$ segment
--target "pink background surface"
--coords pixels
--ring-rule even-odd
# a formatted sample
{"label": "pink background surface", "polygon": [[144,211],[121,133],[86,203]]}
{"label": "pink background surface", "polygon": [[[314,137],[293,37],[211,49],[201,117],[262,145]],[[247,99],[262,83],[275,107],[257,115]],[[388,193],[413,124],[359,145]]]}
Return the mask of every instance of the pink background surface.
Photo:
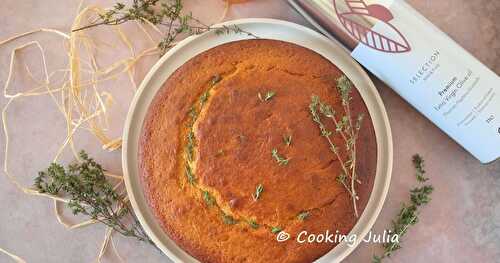
{"label": "pink background surface", "polygon": [[[382,212],[373,229],[376,234],[387,228],[400,207],[400,203],[407,200],[409,190],[415,183],[410,158],[415,153],[420,153],[426,161],[426,169],[435,189],[432,202],[422,210],[419,223],[410,229],[402,244],[404,248],[396,253],[388,262],[500,262],[500,160],[488,165],[482,165],[378,80],[374,79],[388,112],[394,137],[394,165],[390,192]],[[0,246],[20,256],[30,262],[91,262],[96,258],[105,228],[97,225],[75,230],[67,230],[55,220],[52,205],[47,199],[24,195],[9,182],[5,176],[0,176]],[[444,1],[410,0],[411,4],[444,31],[499,75],[500,71],[500,0],[448,0]],[[11,106],[9,113],[11,144],[11,157],[9,164],[12,172],[25,185],[31,185],[37,171],[45,168],[51,160],[63,138],[65,122],[51,105],[48,99],[25,99]],[[54,28],[67,32],[75,15],[79,1],[35,0],[3,0],[0,9],[0,41],[14,34],[41,27]],[[257,0],[233,6],[226,19],[246,17],[267,17],[287,20],[307,25],[305,21],[282,0]],[[10,53],[13,48],[30,40],[37,39],[46,47],[50,71],[65,67],[65,56],[60,39],[46,34],[36,34],[0,48],[0,84],[4,85],[7,75]],[[129,103],[133,95],[133,89],[125,76],[105,83],[115,96],[116,103],[112,109],[112,118],[110,122],[110,133],[116,136],[120,134]],[[116,237],[116,245],[126,262],[170,262],[158,250],[130,239]],[[76,147],[86,149],[110,171],[120,173],[121,168],[119,151],[108,153],[101,150],[94,138],[84,131],[76,135]],[[205,21],[216,21],[222,13],[223,3],[218,0],[186,0],[189,9]],[[369,262],[373,253],[381,253],[380,245],[362,244],[345,262]],[[34,48],[21,53],[19,62],[31,65],[35,76],[40,76],[40,60]],[[25,90],[33,85],[22,71],[22,66],[18,66],[11,90],[18,91]],[[140,63],[135,76],[138,83],[157,57],[152,57]],[[121,262],[109,252],[105,257],[104,262]],[[147,39],[134,39],[140,47],[147,44]],[[10,262],[8,258],[0,253],[0,262]],[[104,7],[113,1],[99,1]],[[0,144],[6,143],[3,134],[0,138]],[[6,100],[2,97],[0,105],[5,105]]]}

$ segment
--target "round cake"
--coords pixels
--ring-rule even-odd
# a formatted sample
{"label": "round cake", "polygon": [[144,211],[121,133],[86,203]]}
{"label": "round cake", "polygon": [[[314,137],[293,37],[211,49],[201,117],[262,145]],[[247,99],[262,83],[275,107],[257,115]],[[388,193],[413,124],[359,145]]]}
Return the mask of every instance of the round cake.
{"label": "round cake", "polygon": [[150,105],[143,125],[139,149],[139,169],[148,202],[165,232],[183,249],[201,262],[311,262],[325,254],[339,243],[330,238],[348,234],[361,215],[369,199],[375,175],[377,146],[372,123],[366,107],[356,89],[337,67],[320,55],[304,47],[281,41],[257,39],[227,43],[208,50],[191,59],[172,74],[158,92]]}

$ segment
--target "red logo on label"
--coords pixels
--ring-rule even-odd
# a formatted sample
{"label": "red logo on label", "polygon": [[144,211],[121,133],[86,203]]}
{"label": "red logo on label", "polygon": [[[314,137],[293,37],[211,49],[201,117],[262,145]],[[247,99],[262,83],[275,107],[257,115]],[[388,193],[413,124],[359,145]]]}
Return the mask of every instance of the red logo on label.
{"label": "red logo on label", "polygon": [[[338,18],[344,27],[349,33],[353,37],[365,45],[371,48],[382,52],[393,53],[403,53],[411,51],[411,47],[406,39],[397,28],[389,22],[394,18],[390,10],[383,6],[378,4],[367,5],[363,0],[333,0],[333,5]],[[368,24],[374,19],[379,21],[389,28],[390,34],[383,34],[373,31],[370,26],[366,26],[362,24]]]}

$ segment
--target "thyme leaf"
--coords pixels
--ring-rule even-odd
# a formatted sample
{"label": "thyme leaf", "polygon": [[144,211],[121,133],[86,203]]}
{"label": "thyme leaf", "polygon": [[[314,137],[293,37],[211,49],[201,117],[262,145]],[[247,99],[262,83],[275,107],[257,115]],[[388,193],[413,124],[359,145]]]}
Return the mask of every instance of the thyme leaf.
{"label": "thyme leaf", "polygon": [[256,188],[255,192],[252,196],[254,201],[257,201],[260,197],[261,194],[264,190],[264,188],[262,184],[258,184]]}
{"label": "thyme leaf", "polygon": [[425,186],[413,188],[410,192],[410,198],[413,204],[417,205],[415,206],[420,206],[428,203],[431,201],[430,196],[434,189],[433,187],[429,185],[425,185]]}
{"label": "thyme leaf", "polygon": [[195,176],[194,178],[194,173],[193,173],[191,168],[190,166],[186,164],[185,169],[185,174],[187,179],[189,183],[193,185],[196,181]]}
{"label": "thyme leaf", "polygon": [[222,79],[221,75],[217,74],[218,75],[214,75],[211,80],[211,82],[210,82],[212,86],[213,86],[220,82]]}
{"label": "thyme leaf", "polygon": [[261,226],[253,219],[252,219],[248,221],[248,225],[249,224],[251,228],[256,229],[257,229]]}
{"label": "thyme leaf", "polygon": [[208,90],[206,91],[201,95],[199,99],[200,107],[201,108],[203,107],[206,102],[207,102],[210,95],[209,91]]}
{"label": "thyme leaf", "polygon": [[341,77],[337,79],[337,89],[339,90],[343,104],[348,104],[348,103],[352,98],[350,97],[350,93],[352,89],[353,85],[351,81],[344,75],[341,76]]}
{"label": "thyme leaf", "polygon": [[195,106],[191,106],[189,109],[189,110],[188,114],[191,119],[191,124],[193,124],[196,120],[198,117],[198,113]]}
{"label": "thyme leaf", "polygon": [[214,205],[215,201],[214,197],[207,191],[203,191],[202,194],[204,200],[207,205],[210,206]]}
{"label": "thyme leaf", "polygon": [[276,94],[276,92],[272,91],[268,91],[264,94],[266,95],[262,95],[259,91],[258,96],[259,99],[261,100],[259,101],[266,102],[273,98]]}
{"label": "thyme leaf", "polygon": [[194,133],[192,129],[190,129],[187,134],[186,138],[187,140],[186,149],[187,157],[189,161],[193,161],[194,157],[195,138],[195,137]]}
{"label": "thyme leaf", "polygon": [[310,212],[306,211],[304,211],[302,212],[297,215],[297,219],[303,221],[306,219],[310,216]]}

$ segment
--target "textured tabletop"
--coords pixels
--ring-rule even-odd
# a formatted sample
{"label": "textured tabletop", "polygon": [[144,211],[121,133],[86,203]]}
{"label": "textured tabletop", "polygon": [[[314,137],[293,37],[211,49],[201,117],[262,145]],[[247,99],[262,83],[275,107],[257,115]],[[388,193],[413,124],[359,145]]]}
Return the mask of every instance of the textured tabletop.
{"label": "textured tabletop", "polygon": [[[394,254],[389,262],[500,262],[500,160],[488,165],[482,165],[386,86],[373,78],[387,109],[392,128],[394,143],[394,164],[391,185],[387,201],[372,231],[379,233],[390,226],[390,221],[400,209],[401,202],[407,200],[409,190],[415,183],[410,157],[415,153],[420,153],[426,161],[426,170],[435,189],[431,203],[422,209],[419,223],[410,229],[403,242],[403,249]],[[105,232],[104,226],[94,225],[74,230],[67,230],[55,220],[52,200],[22,194],[5,176],[0,176],[0,247],[18,255],[28,262],[94,262]],[[64,137],[65,121],[52,105],[49,97],[41,99],[24,98],[10,106],[8,114],[10,141],[9,169],[23,185],[30,186],[38,171],[45,168],[52,159]],[[496,0],[410,0],[413,6],[494,71],[500,74],[500,1]],[[3,0],[0,9],[0,41],[12,35],[42,27],[68,31],[76,13],[80,0]],[[12,48],[37,39],[45,48],[48,66],[51,71],[67,67],[61,39],[49,34],[40,33],[0,47],[0,85],[5,85]],[[249,17],[267,17],[287,20],[306,25],[305,21],[282,0],[253,0],[246,3],[232,6],[226,19]],[[120,136],[127,109],[135,90],[125,75],[106,83],[116,98],[109,122],[109,135]],[[125,262],[171,262],[154,248],[131,239],[115,237],[115,245]],[[34,47],[19,53],[10,93],[26,90],[35,84],[22,68],[28,64],[35,78],[40,76],[41,59]],[[120,150],[109,153],[101,150],[97,141],[85,131],[75,134],[75,148],[86,149],[111,172],[121,172]],[[221,0],[186,0],[187,8],[204,21],[215,22],[221,16],[224,5]],[[381,252],[380,245],[362,244],[347,258],[346,262],[369,262],[373,254]],[[139,83],[157,57],[152,56],[138,63],[134,78]],[[103,262],[120,262],[120,258],[108,251]],[[149,44],[147,39],[134,39],[140,46]],[[0,262],[12,262],[5,255],[0,253]],[[114,3],[108,0],[97,2],[104,6]],[[0,140],[2,148],[7,139],[2,133]],[[66,151],[63,160],[71,160],[71,155]],[[0,101],[2,108],[8,101],[3,97]],[[66,212],[65,217],[71,221],[76,221]],[[3,159],[5,153],[1,150],[0,155]],[[84,1],[85,6],[92,1]]]}

